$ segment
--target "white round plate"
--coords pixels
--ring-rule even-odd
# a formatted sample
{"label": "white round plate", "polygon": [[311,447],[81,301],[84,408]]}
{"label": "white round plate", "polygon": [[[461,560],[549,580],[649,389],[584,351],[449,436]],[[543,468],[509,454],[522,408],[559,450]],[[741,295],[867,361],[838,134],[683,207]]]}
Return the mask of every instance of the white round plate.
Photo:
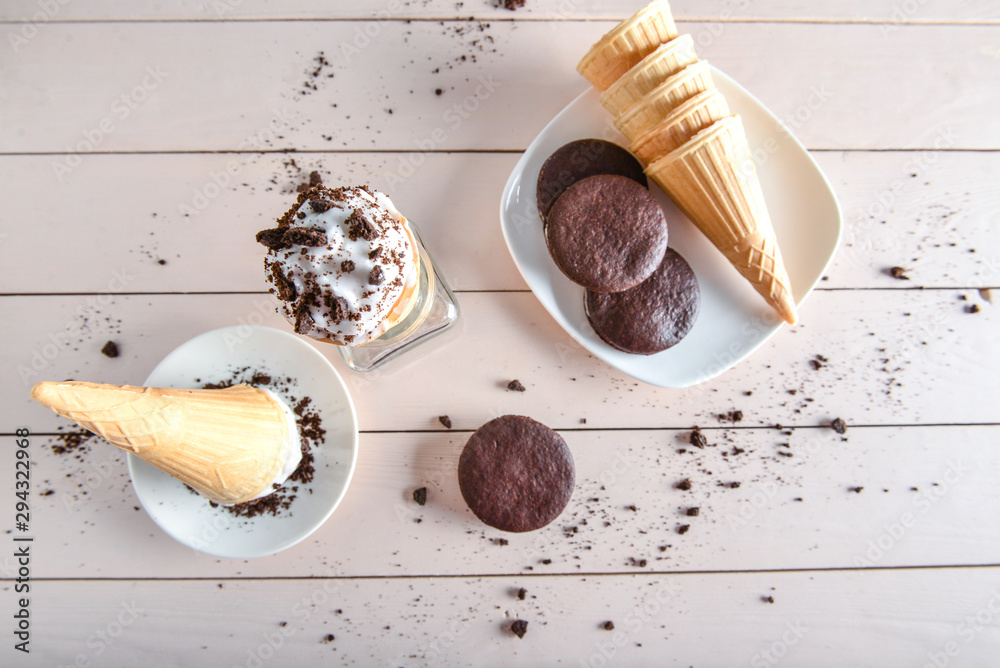
{"label": "white round plate", "polygon": [[[559,113],[529,146],[511,174],[502,197],[500,212],[502,229],[512,257],[535,296],[566,331],[596,357],[639,380],[662,387],[687,387],[709,380],[739,363],[767,340],[782,324],[779,317],[652,181],[649,188],[663,206],[669,222],[669,244],[689,262],[698,278],[702,299],[699,317],[689,334],[675,347],[651,356],[624,353],[605,344],[590,327],[584,312],[584,289],[568,280],[558,269],[548,254],[536,203],[536,181],[543,162],[559,147],[578,138],[601,138],[627,147],[627,140],[614,127],[611,115],[600,105],[598,92],[590,88]],[[790,130],[752,95],[713,66],[712,77],[733,111],[742,117],[797,304],[801,305],[824,273],[839,244],[842,224],[840,207],[830,185],[805,148],[791,134]]]}
{"label": "white round plate", "polygon": [[183,483],[129,453],[129,473],[141,504],[156,524],[178,541],[198,551],[219,557],[248,558],[274,554],[303,540],[323,524],[342,500],[355,469],[358,447],[358,427],[354,406],[345,384],[329,361],[309,344],[281,330],[263,327],[237,326],[209,331],[183,344],[167,356],[146,379],[145,386],[194,388],[231,378],[236,370],[247,368],[281,378],[291,378],[295,382],[290,390],[268,387],[281,397],[310,397],[326,432],[324,443],[313,444],[315,474],[312,483],[300,484],[291,507],[275,516],[263,515],[251,518],[236,517],[220,507],[213,508],[206,499],[188,489]]}

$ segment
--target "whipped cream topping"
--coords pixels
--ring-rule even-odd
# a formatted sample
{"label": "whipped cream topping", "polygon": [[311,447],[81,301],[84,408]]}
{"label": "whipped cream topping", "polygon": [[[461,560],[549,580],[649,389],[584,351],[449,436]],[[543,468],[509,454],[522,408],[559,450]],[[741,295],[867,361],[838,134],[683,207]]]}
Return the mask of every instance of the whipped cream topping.
{"label": "whipped cream topping", "polygon": [[418,277],[414,241],[404,219],[386,195],[365,186],[333,189],[318,185],[301,193],[295,206],[280,219],[278,228],[261,232],[257,238],[269,248],[265,264],[268,280],[286,318],[294,324],[297,333],[350,346],[361,345],[385,331],[391,324],[387,319],[400,297],[414,288]]}
{"label": "whipped cream topping", "polygon": [[301,441],[295,416],[291,408],[278,396],[266,388],[258,387],[257,389],[268,395],[282,410],[285,416],[289,437],[282,445],[281,455],[284,459],[283,466],[269,485],[251,500],[255,500],[269,495],[278,490],[274,486],[284,484],[295,471],[302,460]]}

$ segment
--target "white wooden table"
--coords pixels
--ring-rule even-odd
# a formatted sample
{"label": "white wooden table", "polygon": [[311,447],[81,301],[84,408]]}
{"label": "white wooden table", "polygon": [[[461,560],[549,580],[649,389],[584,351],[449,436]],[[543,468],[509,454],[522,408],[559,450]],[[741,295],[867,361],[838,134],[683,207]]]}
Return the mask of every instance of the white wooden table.
{"label": "white wooden table", "polygon": [[[2,548],[4,666],[564,665],[575,666],[986,666],[1000,656],[1000,356],[996,309],[977,289],[1000,286],[1000,6],[987,0],[841,1],[674,1],[680,28],[695,35],[701,54],[746,86],[790,125],[832,179],[845,213],[845,238],[828,276],[801,309],[802,325],[784,329],[747,361],[711,382],[682,392],[638,384],[586,354],[549,317],[523,283],[503,245],[497,214],[500,192],[521,151],[552,116],[587,86],[573,68],[589,44],[640,5],[639,0],[533,0],[514,13],[480,0],[58,2],[15,0],[0,5],[0,217],[3,441],[7,526],[14,526],[14,429],[31,427],[33,466],[30,655],[13,650],[15,544]],[[247,321],[287,329],[266,296],[255,233],[286,208],[292,187],[315,168],[331,183],[369,183],[385,191],[418,224],[464,308],[460,334],[390,373],[360,377],[339,365],[357,403],[362,434],[358,469],[344,503],[316,534],[283,554],[251,561],[217,560],[176,544],[140,511],[120,452],[95,444],[83,460],[53,454],[48,444],[62,421],[27,399],[35,379],[140,382],[167,352],[202,331]],[[533,535],[500,535],[472,518],[458,491],[454,464],[471,430],[505,412],[527,414],[563,432],[578,464],[578,487],[563,518]],[[716,447],[680,454],[695,424]],[[117,360],[99,354],[109,338],[122,345]],[[517,617],[530,623],[520,641],[508,628]],[[825,426],[836,416],[849,424],[843,438]],[[716,415],[739,409],[742,423],[721,423]],[[410,493],[425,485],[428,505],[415,506]],[[894,280],[884,270],[904,266],[910,280]],[[503,389],[515,377],[528,388],[523,395]],[[695,486],[685,494],[672,485],[686,476]]]}

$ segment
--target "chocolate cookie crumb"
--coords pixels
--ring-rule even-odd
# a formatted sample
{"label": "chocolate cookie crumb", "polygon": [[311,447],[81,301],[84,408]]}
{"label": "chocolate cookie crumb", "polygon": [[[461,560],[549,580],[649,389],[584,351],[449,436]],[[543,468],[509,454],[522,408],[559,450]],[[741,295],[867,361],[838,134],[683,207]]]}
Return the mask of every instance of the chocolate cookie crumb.
{"label": "chocolate cookie crumb", "polygon": [[81,455],[87,453],[90,448],[88,441],[97,435],[83,428],[78,430],[68,431],[57,434],[54,438],[59,443],[50,443],[50,448],[53,453],[59,455],[73,454],[79,459]]}
{"label": "chocolate cookie crumb", "polygon": [[351,260],[344,260],[341,264],[341,271],[344,273],[349,273],[354,271],[356,267],[355,263]]}
{"label": "chocolate cookie crumb", "polygon": [[286,247],[284,240],[285,228],[274,228],[259,231],[255,237],[256,241],[271,250],[280,250]]}
{"label": "chocolate cookie crumb", "polygon": [[314,329],[315,324],[307,306],[303,304],[295,311],[295,321],[294,328],[296,333],[301,334],[306,334]]}
{"label": "chocolate cookie crumb", "polygon": [[683,525],[679,525],[676,529],[676,532],[681,535],[687,533],[690,528],[690,525],[685,524],[681,524]]}
{"label": "chocolate cookie crumb", "polygon": [[439,421],[445,428],[450,429],[452,428],[452,421],[448,415],[441,415],[438,419]]}
{"label": "chocolate cookie crumb", "polygon": [[341,322],[344,318],[348,317],[349,307],[347,300],[342,296],[335,297],[326,304],[330,311],[329,315],[332,322],[337,323]]}
{"label": "chocolate cookie crumb", "polygon": [[329,643],[335,640],[335,636],[332,634],[328,634],[323,638],[322,642],[325,643]]}
{"label": "chocolate cookie crumb", "polygon": [[846,423],[839,417],[834,419],[831,423],[831,427],[836,433],[840,434],[844,434],[847,428]]}
{"label": "chocolate cookie crumb", "polygon": [[511,381],[507,385],[507,389],[511,391],[524,392],[526,391],[526,389],[519,380],[516,379]]}
{"label": "chocolate cookie crumb", "polygon": [[517,594],[517,598],[520,600],[525,600],[527,592],[527,590],[523,587],[518,590]]}
{"label": "chocolate cookie crumb", "polygon": [[510,628],[511,632],[519,638],[523,638],[525,634],[527,629],[528,623],[527,621],[518,619],[512,623]]}
{"label": "chocolate cookie crumb", "polygon": [[423,506],[426,504],[427,498],[427,487],[422,487],[415,490],[412,495],[413,499],[418,505]]}
{"label": "chocolate cookie crumb", "polygon": [[311,171],[309,175],[309,187],[315,187],[322,184],[322,180],[321,176],[318,171]]}
{"label": "chocolate cookie crumb", "polygon": [[508,10],[513,11],[519,8],[524,7],[526,0],[499,0],[498,6],[504,8]]}
{"label": "chocolate cookie crumb", "polygon": [[333,203],[327,200],[323,199],[314,199],[309,201],[309,205],[315,213],[322,213],[333,207]]}
{"label": "chocolate cookie crumb", "polygon": [[358,209],[355,209],[345,222],[348,227],[348,235],[351,241],[356,241],[359,237],[369,241],[375,241],[378,237],[378,232],[375,228],[363,215]]}
{"label": "chocolate cookie crumb", "polygon": [[700,507],[691,507],[686,510],[686,515],[692,517],[700,515]]}
{"label": "chocolate cookie crumb", "polygon": [[774,600],[773,596],[762,596],[761,599],[762,601],[770,604],[774,604],[775,600]]}
{"label": "chocolate cookie crumb", "polygon": [[907,270],[903,268],[898,266],[894,266],[887,270],[890,276],[895,279],[900,280],[910,280],[910,277],[905,274]]}
{"label": "chocolate cookie crumb", "polygon": [[970,314],[975,314],[981,311],[979,304],[974,304],[966,306],[965,311]]}
{"label": "chocolate cookie crumb", "polygon": [[324,231],[314,228],[290,228],[285,230],[284,235],[284,242],[289,245],[299,245],[309,247],[320,247],[328,245],[328,238]]}
{"label": "chocolate cookie crumb", "polygon": [[500,546],[507,546],[509,543],[508,539],[502,538],[494,538],[490,540],[494,544]]}
{"label": "chocolate cookie crumb", "polygon": [[813,359],[809,361],[810,365],[813,370],[817,370],[822,369],[823,365],[819,360]]}
{"label": "chocolate cookie crumb", "polygon": [[674,485],[675,489],[683,491],[688,491],[692,488],[692,484],[689,478],[685,478]]}
{"label": "chocolate cookie crumb", "polygon": [[119,351],[118,347],[116,343],[112,341],[107,341],[101,350],[101,353],[110,358],[117,358],[119,355]]}
{"label": "chocolate cookie crumb", "polygon": [[369,275],[369,283],[373,285],[381,285],[384,279],[383,272],[381,266],[377,265],[373,267]]}
{"label": "chocolate cookie crumb", "polygon": [[708,446],[707,440],[701,432],[699,427],[695,427],[690,435],[690,443],[699,449],[703,449],[707,444]]}
{"label": "chocolate cookie crumb", "polygon": [[609,621],[604,622],[602,626],[603,629],[609,631],[613,631],[615,628],[614,622],[609,620]]}
{"label": "chocolate cookie crumb", "polygon": [[863,486],[855,486],[853,487],[849,487],[848,490],[857,494],[860,494],[864,488]]}

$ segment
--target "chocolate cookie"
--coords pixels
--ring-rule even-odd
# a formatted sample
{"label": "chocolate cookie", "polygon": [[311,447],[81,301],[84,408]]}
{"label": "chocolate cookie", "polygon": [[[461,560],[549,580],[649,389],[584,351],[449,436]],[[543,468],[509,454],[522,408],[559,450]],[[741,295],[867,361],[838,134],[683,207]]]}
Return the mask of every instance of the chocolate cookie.
{"label": "chocolate cookie", "polygon": [[638,160],[622,147],[607,141],[596,139],[583,139],[568,143],[553,153],[542,166],[538,177],[536,198],[540,217],[545,221],[552,206],[562,193],[574,183],[587,177],[602,174],[616,174],[630,178],[643,186],[647,186],[647,179]]}
{"label": "chocolate cookie", "polygon": [[618,292],[637,285],[651,276],[663,259],[667,246],[667,222],[662,209],[649,190],[629,178],[617,175],[599,175],[586,178],[570,186],[559,198],[551,209],[545,231],[548,248],[555,262],[569,279],[595,292]]}
{"label": "chocolate cookie", "polygon": [[640,285],[620,293],[604,294],[588,291],[585,302],[587,317],[597,334],[611,346],[626,352],[649,355],[675,346],[690,331],[700,310],[700,292],[695,274],[687,262],[674,249],[668,249],[662,262],[654,274]]}
{"label": "chocolate cookie", "polygon": [[538,422],[523,416],[507,415],[488,422],[473,433],[461,454],[458,466],[459,485],[464,499],[475,515],[487,525],[507,532],[526,532],[542,528],[558,517],[568,503],[574,487],[575,469],[573,458],[564,440],[554,431]]}

